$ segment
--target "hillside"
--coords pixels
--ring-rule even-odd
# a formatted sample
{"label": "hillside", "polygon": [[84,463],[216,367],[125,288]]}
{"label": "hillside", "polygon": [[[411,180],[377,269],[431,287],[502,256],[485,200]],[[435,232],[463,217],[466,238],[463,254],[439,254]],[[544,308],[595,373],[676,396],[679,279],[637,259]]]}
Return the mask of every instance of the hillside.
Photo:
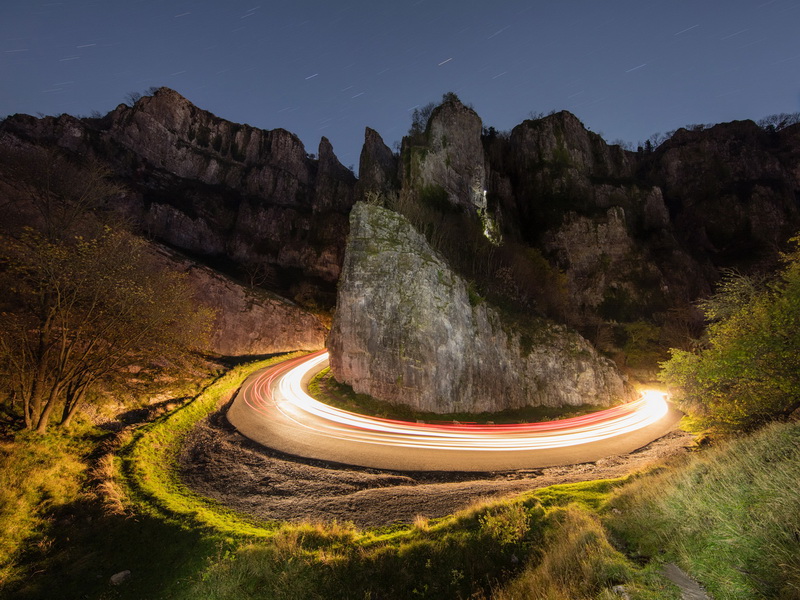
{"label": "hillside", "polygon": [[0,125],[0,145],[14,150],[29,144],[55,147],[66,154],[99,158],[129,190],[117,200],[117,209],[151,237],[226,269],[243,273],[261,269],[261,284],[288,296],[332,306],[347,233],[347,216],[355,201],[372,192],[435,201],[438,193],[447,205],[483,213],[503,239],[535,248],[567,276],[571,315],[581,324],[595,320],[647,318],[706,293],[719,267],[750,267],[775,260],[775,252],[798,227],[800,124],[778,131],[763,130],[750,120],[695,130],[680,130],[653,151],[630,152],[608,144],[567,111],[524,122],[505,134],[484,127],[477,113],[452,98],[435,109],[424,133],[405,138],[400,156],[394,155],[374,130],[367,129],[359,169],[360,179],[339,163],[329,142],[322,137],[317,154],[309,154],[296,136],[284,130],[263,130],[226,121],[196,107],[173,90],[162,88],[131,106],[121,105],[102,118],[8,116]]}
{"label": "hillside", "polygon": [[[796,597],[797,423],[774,424],[739,441],[691,447],[691,435],[678,430],[632,453],[574,465],[496,473],[401,473],[357,468],[282,455],[244,439],[223,417],[227,401],[251,370],[284,357],[229,368],[248,356],[330,344],[336,376],[372,394],[434,410],[444,401],[473,412],[538,402],[554,410],[589,395],[610,404],[629,391],[632,380],[648,378],[667,347],[681,347],[702,331],[702,312],[696,307],[729,268],[758,277],[774,268],[789,236],[798,230],[800,127],[769,131],[747,121],[679,131],[656,148],[632,152],[607,144],[567,112],[524,122],[506,134],[485,127],[476,113],[450,94],[393,154],[374,130],[367,129],[358,178],[339,163],[325,138],[313,157],[288,131],[263,131],[218,119],[167,89],[94,119],[11,116],[0,124],[0,185],[5,239],[26,239],[26,226],[43,227],[36,202],[91,180],[93,172],[112,182],[104,203],[80,214],[120,229],[163,270],[185,274],[186,294],[215,311],[208,355],[175,378],[133,362],[94,391],[84,418],[44,435],[19,431],[18,396],[4,393],[0,480],[0,597],[351,598],[534,597],[543,590],[555,598],[679,598],[664,573],[682,569],[718,597]],[[780,277],[749,300],[774,300],[794,316]],[[4,318],[14,310],[11,285],[4,290]],[[85,249],[79,235],[62,248]]]}
{"label": "hillside", "polygon": [[[63,155],[101,161],[124,187],[109,207],[144,235],[247,284],[275,293],[314,311],[333,309],[345,258],[350,212],[359,199],[381,204],[406,216],[450,268],[468,284],[473,302],[480,297],[496,308],[502,327],[528,330],[543,319],[579,333],[627,375],[650,380],[667,347],[685,347],[702,327],[702,316],[692,303],[709,292],[724,268],[758,272],[772,268],[788,237],[800,227],[799,124],[775,132],[745,121],[679,131],[658,146],[633,152],[608,144],[567,111],[523,122],[508,133],[485,127],[479,116],[451,93],[431,113],[425,125],[404,138],[400,154],[394,154],[374,130],[366,130],[358,178],[338,162],[328,141],[322,137],[317,155],[308,154],[298,138],[285,130],[266,131],[226,121],[196,107],[171,89],[163,88],[129,106],[121,105],[102,118],[11,116],[0,124],[0,147],[12,155],[26,148],[52,148]],[[396,380],[396,374],[363,371],[336,374],[345,384],[369,377],[378,396]],[[355,331],[360,325],[339,318],[337,331]],[[433,364],[433,357],[419,355],[420,364]],[[366,341],[380,353],[378,338]],[[520,342],[529,352],[530,336]]]}

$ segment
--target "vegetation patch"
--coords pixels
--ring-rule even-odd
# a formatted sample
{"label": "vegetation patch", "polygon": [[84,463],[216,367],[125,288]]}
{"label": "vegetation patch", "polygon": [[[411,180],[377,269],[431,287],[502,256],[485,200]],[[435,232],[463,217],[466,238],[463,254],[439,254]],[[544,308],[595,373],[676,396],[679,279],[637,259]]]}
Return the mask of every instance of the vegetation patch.
{"label": "vegetation patch", "polygon": [[689,458],[677,465],[641,477],[616,491],[605,519],[614,535],[627,542],[630,551],[641,556],[674,561],[696,578],[717,598],[796,598],[800,592],[800,555],[798,551],[800,524],[800,495],[795,492],[800,476],[800,424],[774,423],[756,434],[725,444]]}
{"label": "vegetation patch", "polygon": [[603,504],[619,481],[612,481],[603,486],[558,486],[559,503],[548,505],[546,490],[504,500],[477,504],[471,508],[435,522],[422,519],[389,535],[360,544],[351,531],[336,524],[345,543],[319,545],[319,535],[288,526],[268,544],[256,542],[215,563],[187,595],[192,598],[377,598],[610,598],[611,588],[622,584],[638,598],[677,598],[670,585],[650,567],[638,567],[612,546],[597,516],[579,503],[587,494]]}
{"label": "vegetation patch", "polygon": [[579,416],[607,408],[602,406],[590,405],[555,407],[526,407],[518,409],[509,409],[498,412],[470,413],[438,413],[415,411],[410,407],[403,405],[397,405],[376,399],[366,394],[357,394],[350,386],[336,381],[330,369],[326,367],[309,382],[309,392],[315,399],[335,407],[365,415],[408,421],[420,421],[430,423],[450,423],[454,422],[465,423],[523,423],[549,421]]}
{"label": "vegetation patch", "polygon": [[89,437],[52,433],[43,437],[23,431],[10,439],[0,442],[0,587],[24,575],[18,564],[24,562],[26,548],[49,545],[52,541],[47,534],[48,514],[74,500],[79,493],[86,471],[86,464],[79,458],[91,448],[91,441]]}
{"label": "vegetation patch", "polygon": [[292,357],[294,355],[282,355],[259,362],[236,367],[221,377],[191,402],[137,431],[130,443],[120,450],[120,465],[131,500],[144,512],[155,512],[168,519],[179,518],[189,526],[217,530],[235,537],[263,537],[269,534],[271,529],[230,511],[210,500],[194,493],[180,481],[177,471],[177,461],[183,440],[195,424],[226,402],[231,399],[244,380],[255,371]]}
{"label": "vegetation patch", "polygon": [[670,361],[663,363],[661,379],[675,391],[674,398],[682,409],[705,422],[707,426],[726,431],[750,430],[776,419],[786,418],[800,408],[800,238],[794,238],[795,250],[784,257],[784,268],[770,281],[765,284],[753,278],[731,272],[716,294],[700,305],[710,324],[696,351],[672,349]]}

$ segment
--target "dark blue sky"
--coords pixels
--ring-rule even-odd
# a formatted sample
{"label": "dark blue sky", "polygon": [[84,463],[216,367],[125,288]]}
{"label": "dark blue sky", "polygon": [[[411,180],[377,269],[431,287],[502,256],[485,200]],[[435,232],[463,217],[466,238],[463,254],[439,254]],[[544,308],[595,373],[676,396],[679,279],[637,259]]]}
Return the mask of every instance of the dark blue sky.
{"label": "dark blue sky", "polygon": [[390,146],[408,130],[413,107],[437,100],[449,90],[476,109],[486,125],[507,130],[535,113],[567,109],[607,140],[637,141],[687,124],[719,122],[800,110],[800,0],[574,0],[552,1],[452,0],[385,1],[223,0],[1,0],[0,23],[0,117],[17,112],[84,115],[112,110],[130,92],[164,85],[174,88],[198,106],[229,120],[268,129],[282,127],[299,135],[309,153],[315,153],[321,136],[329,137],[342,164],[357,166],[365,125],[376,129]]}

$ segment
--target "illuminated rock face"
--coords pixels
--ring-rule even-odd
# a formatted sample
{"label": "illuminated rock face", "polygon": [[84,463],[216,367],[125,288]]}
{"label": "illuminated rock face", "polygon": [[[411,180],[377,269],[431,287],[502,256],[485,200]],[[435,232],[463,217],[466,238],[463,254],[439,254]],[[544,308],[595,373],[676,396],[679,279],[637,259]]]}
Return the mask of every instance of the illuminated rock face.
{"label": "illuminated rock face", "polygon": [[632,392],[610,361],[598,355],[582,336],[541,318],[524,324],[508,325],[455,274],[404,217],[385,209],[358,203],[351,214],[351,229],[338,294],[337,309],[328,343],[332,369],[337,380],[351,385],[355,390],[390,402],[406,404],[418,410],[441,413],[495,411],[526,406],[559,406],[589,403],[604,405],[632,397]]}
{"label": "illuminated rock face", "polygon": [[405,137],[402,151],[401,174],[403,185],[401,192],[417,199],[441,191],[451,205],[475,212],[486,211],[486,186],[485,159],[483,145],[481,140],[482,124],[480,117],[472,110],[456,99],[450,99],[432,111],[426,131],[420,140]]}

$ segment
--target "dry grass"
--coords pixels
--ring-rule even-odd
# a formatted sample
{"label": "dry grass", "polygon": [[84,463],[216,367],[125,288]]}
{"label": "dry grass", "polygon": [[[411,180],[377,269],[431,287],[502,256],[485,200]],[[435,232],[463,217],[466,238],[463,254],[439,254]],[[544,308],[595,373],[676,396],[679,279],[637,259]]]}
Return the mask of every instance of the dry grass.
{"label": "dry grass", "polygon": [[44,437],[31,434],[19,434],[14,441],[0,443],[0,587],[16,576],[18,555],[28,543],[44,549],[51,542],[45,533],[50,511],[76,500],[80,495],[81,486],[86,470],[86,465],[80,457],[86,450],[84,441],[55,433]]}
{"label": "dry grass", "polygon": [[664,553],[700,581],[717,598],[800,598],[800,493],[796,490],[800,476],[800,424],[774,424],[753,435],[703,452],[672,468],[660,470],[621,489],[612,501],[613,510],[607,515],[607,522],[614,532],[629,543],[631,550],[646,556],[659,556]]}
{"label": "dry grass", "polygon": [[545,600],[580,600],[597,598],[604,591],[629,581],[632,574],[630,565],[623,555],[612,547],[599,520],[585,510],[573,506],[556,510],[551,517],[554,524],[545,539],[545,553],[539,564],[527,570],[510,584],[495,594],[496,600],[540,599]]}

